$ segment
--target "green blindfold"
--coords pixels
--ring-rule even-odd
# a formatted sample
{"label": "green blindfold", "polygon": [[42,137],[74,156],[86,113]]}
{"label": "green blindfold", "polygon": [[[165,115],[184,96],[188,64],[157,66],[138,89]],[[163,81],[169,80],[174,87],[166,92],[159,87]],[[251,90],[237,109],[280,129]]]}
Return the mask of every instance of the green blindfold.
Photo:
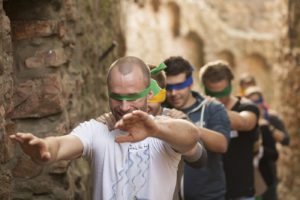
{"label": "green blindfold", "polygon": [[151,80],[150,84],[147,88],[140,92],[139,93],[123,95],[124,94],[118,94],[110,92],[108,93],[109,97],[115,100],[121,101],[123,100],[130,101],[134,101],[138,99],[146,97],[149,93],[151,91],[153,91],[153,94],[154,96],[158,94],[161,89],[158,85],[156,81],[152,79]]}
{"label": "green blindfold", "polygon": [[163,70],[167,68],[167,66],[163,63],[160,64],[155,68],[150,71],[151,73],[151,75],[155,75],[162,71]]}
{"label": "green blindfold", "polygon": [[205,94],[209,96],[217,98],[221,98],[227,96],[231,93],[232,89],[232,85],[231,84],[229,85],[221,91],[216,92],[214,91],[209,90],[207,87],[204,87],[205,91]]}

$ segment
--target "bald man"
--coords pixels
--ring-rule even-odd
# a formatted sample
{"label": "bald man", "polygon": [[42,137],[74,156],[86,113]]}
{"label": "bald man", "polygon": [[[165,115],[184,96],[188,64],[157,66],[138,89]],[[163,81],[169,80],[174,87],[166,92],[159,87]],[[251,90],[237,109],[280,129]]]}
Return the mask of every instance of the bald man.
{"label": "bald man", "polygon": [[21,146],[24,152],[30,156],[35,163],[46,164],[61,160],[70,160],[82,156],[87,158],[91,165],[93,181],[93,199],[105,200],[112,199],[121,200],[146,199],[162,199],[167,200],[172,198],[175,186],[177,169],[181,155],[193,155],[197,151],[198,129],[191,123],[187,121],[178,119],[161,118],[157,120],[146,113],[147,105],[147,99],[152,97],[151,87],[150,72],[146,64],[141,60],[135,57],[123,57],[112,64],[109,70],[107,78],[109,101],[110,108],[114,116],[118,121],[115,126],[115,130],[110,131],[106,125],[95,120],[91,120],[80,124],[68,135],[56,137],[39,138],[30,133],[18,133],[11,135],[11,139],[17,141]]}

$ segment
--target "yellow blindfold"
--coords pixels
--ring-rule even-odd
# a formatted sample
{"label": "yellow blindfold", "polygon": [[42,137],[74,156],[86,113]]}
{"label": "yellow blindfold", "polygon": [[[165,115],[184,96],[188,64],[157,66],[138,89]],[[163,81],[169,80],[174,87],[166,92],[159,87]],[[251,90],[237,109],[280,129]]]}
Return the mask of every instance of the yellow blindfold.
{"label": "yellow blindfold", "polygon": [[161,89],[159,93],[147,101],[150,103],[161,103],[165,101],[166,97],[166,91],[165,89]]}

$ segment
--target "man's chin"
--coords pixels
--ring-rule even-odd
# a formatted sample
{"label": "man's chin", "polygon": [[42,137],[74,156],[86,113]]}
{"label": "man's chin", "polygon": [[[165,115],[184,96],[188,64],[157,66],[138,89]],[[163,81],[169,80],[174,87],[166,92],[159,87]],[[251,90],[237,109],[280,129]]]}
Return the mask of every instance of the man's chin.
{"label": "man's chin", "polygon": [[177,109],[180,109],[182,107],[182,103],[177,101],[173,101],[171,102],[172,106],[173,107]]}

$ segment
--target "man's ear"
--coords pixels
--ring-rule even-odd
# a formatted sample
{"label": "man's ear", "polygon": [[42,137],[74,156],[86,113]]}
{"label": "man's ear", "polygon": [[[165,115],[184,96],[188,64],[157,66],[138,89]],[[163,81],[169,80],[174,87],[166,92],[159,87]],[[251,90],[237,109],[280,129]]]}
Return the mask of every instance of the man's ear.
{"label": "man's ear", "polygon": [[149,100],[154,96],[153,91],[150,91],[147,96],[147,100]]}

